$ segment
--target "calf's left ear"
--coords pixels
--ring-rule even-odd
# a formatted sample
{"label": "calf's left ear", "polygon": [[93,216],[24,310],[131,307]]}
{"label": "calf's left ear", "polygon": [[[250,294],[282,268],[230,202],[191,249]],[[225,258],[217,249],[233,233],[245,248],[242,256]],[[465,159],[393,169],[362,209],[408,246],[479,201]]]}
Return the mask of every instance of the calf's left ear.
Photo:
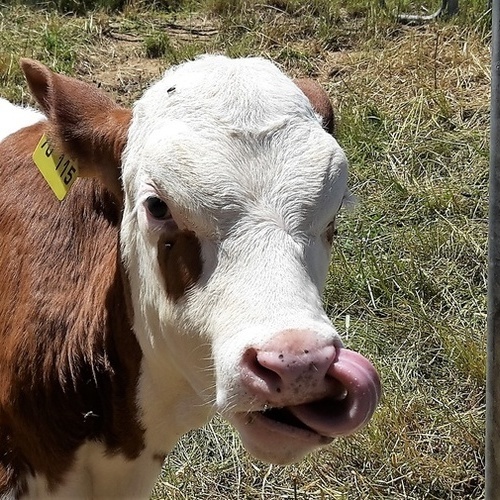
{"label": "calf's left ear", "polygon": [[294,83],[299,87],[309,100],[313,108],[322,118],[324,129],[331,134],[334,135],[334,111],[329,96],[319,84],[313,80],[305,78],[303,79],[294,79]]}
{"label": "calf's left ear", "polygon": [[131,111],[120,107],[107,95],[93,86],[73,78],[54,73],[41,63],[30,59],[22,59],[20,64],[32,93],[49,121],[49,137],[55,149],[67,154],[78,161],[80,177],[98,177],[112,193],[121,200],[120,168],[122,153],[126,143],[128,130],[131,118]]}

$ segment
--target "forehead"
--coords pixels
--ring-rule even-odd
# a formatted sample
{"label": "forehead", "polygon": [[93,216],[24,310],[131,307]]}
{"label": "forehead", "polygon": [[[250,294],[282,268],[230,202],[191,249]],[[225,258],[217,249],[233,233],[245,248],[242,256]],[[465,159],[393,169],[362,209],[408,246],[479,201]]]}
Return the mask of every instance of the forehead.
{"label": "forehead", "polygon": [[269,61],[259,58],[230,59],[223,56],[205,56],[194,61],[188,62],[169,70],[159,82],[152,86],[136,104],[134,111],[134,120],[144,128],[153,127],[166,119],[180,119],[194,128],[206,128],[213,125],[233,132],[248,131],[256,131],[275,126],[280,122],[298,113],[314,121],[315,117],[304,95],[276,66]]}
{"label": "forehead", "polygon": [[167,73],[164,79],[151,88],[135,106],[129,141],[129,155],[124,169],[134,169],[135,184],[151,184],[190,217],[218,218],[232,210],[267,209],[287,218],[288,212],[296,214],[318,209],[328,219],[338,208],[345,191],[346,161],[342,151],[334,139],[324,131],[308,100],[297,87],[270,62],[260,59],[232,60],[220,57],[208,57],[179,67]]}

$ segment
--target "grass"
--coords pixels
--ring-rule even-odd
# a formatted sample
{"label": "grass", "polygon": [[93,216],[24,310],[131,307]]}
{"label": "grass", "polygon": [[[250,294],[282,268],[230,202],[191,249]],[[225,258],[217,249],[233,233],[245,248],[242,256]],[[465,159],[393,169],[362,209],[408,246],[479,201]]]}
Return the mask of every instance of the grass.
{"label": "grass", "polygon": [[221,52],[234,56],[259,54],[275,59],[289,74],[316,77],[328,90],[337,110],[338,138],[351,161],[351,185],[359,206],[341,214],[325,296],[325,307],[349,346],[372,358],[383,376],[384,398],[371,424],[357,435],[338,441],[296,466],[273,467],[250,460],[229,426],[217,418],[207,427],[186,436],[168,458],[154,492],[154,498],[193,499],[479,499],[484,497],[484,440],[488,144],[490,71],[489,66],[490,19],[485,0],[460,1],[460,15],[423,25],[409,26],[397,21],[397,13],[434,11],[440,2],[344,0],[273,0],[269,2],[222,0],[199,0],[149,3],[144,1],[76,3],[62,0],[47,9],[14,3],[0,8],[0,94],[18,102],[31,102],[16,62],[20,56],[35,57],[59,70],[99,84],[123,103],[131,103],[165,67],[204,52]]}

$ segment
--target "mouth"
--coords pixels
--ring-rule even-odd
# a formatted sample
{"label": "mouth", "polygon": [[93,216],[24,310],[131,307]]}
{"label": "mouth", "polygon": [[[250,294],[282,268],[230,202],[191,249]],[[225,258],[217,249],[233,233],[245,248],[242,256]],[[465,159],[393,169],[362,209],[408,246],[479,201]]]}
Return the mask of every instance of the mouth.
{"label": "mouth", "polygon": [[333,437],[325,436],[321,434],[294,415],[293,411],[288,407],[282,408],[272,408],[261,411],[250,412],[245,415],[246,425],[252,426],[256,431],[259,427],[267,432],[272,432],[275,437],[279,435],[296,439],[316,445],[325,445],[333,442]]}
{"label": "mouth", "polygon": [[260,425],[271,431],[307,440],[319,441],[323,444],[329,443],[337,436],[344,435],[346,432],[332,430],[331,423],[345,412],[347,395],[340,397],[323,399],[319,401],[295,406],[267,408],[263,410],[249,412],[245,414],[246,425]]}
{"label": "mouth", "polygon": [[254,457],[267,462],[278,464],[287,464],[295,462],[313,450],[329,444],[333,441],[333,437],[322,435],[295,415],[291,407],[274,407],[265,410],[236,413],[226,417],[238,431],[246,448]]}
{"label": "mouth", "polygon": [[292,428],[300,429],[311,432],[316,432],[309,427],[303,422],[294,415],[289,409],[285,407],[286,408],[274,408],[268,409],[258,412],[262,418],[265,418],[271,420],[270,425],[274,422],[275,425],[279,425]]}
{"label": "mouth", "polygon": [[[271,407],[266,406],[246,412],[242,411],[225,416],[238,431],[247,450],[259,459],[274,463],[290,463],[299,459],[309,452],[332,442],[335,437],[347,436],[364,427],[370,419],[375,410],[381,395],[380,380],[376,371],[368,360],[355,352],[342,349],[326,374],[336,382],[334,391],[330,389],[324,397],[314,400],[299,401],[294,404],[293,397],[272,403]],[[311,393],[305,398],[315,396]]]}

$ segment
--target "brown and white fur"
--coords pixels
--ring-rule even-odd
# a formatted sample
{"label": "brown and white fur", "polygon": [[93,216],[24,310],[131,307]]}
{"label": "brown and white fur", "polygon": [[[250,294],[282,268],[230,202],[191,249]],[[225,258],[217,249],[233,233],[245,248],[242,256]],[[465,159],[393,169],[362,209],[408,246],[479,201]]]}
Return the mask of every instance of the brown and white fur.
{"label": "brown and white fur", "polygon": [[[346,194],[347,164],[343,151],[325,127],[333,131],[333,115],[327,95],[312,81],[293,82],[267,60],[207,56],[171,69],[129,110],[120,107],[94,86],[54,73],[36,61],[22,60],[23,72],[43,113],[22,109],[0,100],[0,380],[0,498],[148,498],[164,458],[183,434],[206,423],[216,411],[234,425],[247,449],[256,457],[274,463],[289,463],[367,424],[381,395],[378,375],[366,358],[345,348],[322,307],[321,294],[328,268],[335,216]],[[57,150],[78,161],[80,176],[63,203],[55,199],[30,157],[44,132]]]}

